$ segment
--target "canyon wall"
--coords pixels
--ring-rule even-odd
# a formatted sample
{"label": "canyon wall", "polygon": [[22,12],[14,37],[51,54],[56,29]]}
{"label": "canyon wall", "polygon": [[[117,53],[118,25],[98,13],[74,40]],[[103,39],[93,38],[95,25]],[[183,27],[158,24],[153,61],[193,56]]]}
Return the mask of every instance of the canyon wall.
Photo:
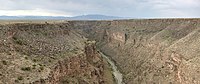
{"label": "canyon wall", "polygon": [[113,84],[114,80],[112,75],[111,70],[108,64],[99,54],[96,49],[95,44],[88,41],[84,36],[79,34],[73,30],[71,25],[67,23],[60,23],[52,24],[47,23],[17,23],[0,25],[0,63],[0,83],[5,84],[20,84],[24,83],[39,84],[104,84],[106,83]]}
{"label": "canyon wall", "polygon": [[83,22],[79,21],[75,22],[71,22],[76,29],[84,35],[90,39],[97,41],[97,45],[100,50],[114,60],[122,73],[124,77],[124,82],[128,84],[200,84],[199,73],[200,62],[199,57],[199,49],[200,51],[199,44],[200,40],[199,36],[200,32],[200,19],[145,19],[143,20],[138,20],[100,21],[85,21]]}

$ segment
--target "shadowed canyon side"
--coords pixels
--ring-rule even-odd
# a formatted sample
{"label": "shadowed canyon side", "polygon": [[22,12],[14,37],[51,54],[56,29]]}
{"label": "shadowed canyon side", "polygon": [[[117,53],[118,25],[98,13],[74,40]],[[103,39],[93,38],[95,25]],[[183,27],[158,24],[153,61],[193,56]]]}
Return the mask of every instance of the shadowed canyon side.
{"label": "shadowed canyon side", "polygon": [[141,20],[124,20],[102,21],[64,21],[56,23],[41,22],[39,23],[20,23],[4,24],[0,25],[0,46],[0,83],[19,84],[23,83],[42,84],[116,84],[121,82],[127,84],[200,84],[200,56],[199,58],[200,44],[200,19],[147,19]]}
{"label": "shadowed canyon side", "polygon": [[75,22],[71,22],[77,30],[87,37],[92,40],[97,40],[97,45],[99,49],[113,60],[119,68],[123,75],[123,79],[126,84],[151,84],[155,83],[155,84],[159,83],[164,84],[200,84],[199,73],[200,62],[199,57],[199,49],[200,51],[199,44],[200,40],[199,36],[200,32],[200,19],[147,19],[145,20],[137,20],[103,21],[87,21],[83,22],[79,21]]}

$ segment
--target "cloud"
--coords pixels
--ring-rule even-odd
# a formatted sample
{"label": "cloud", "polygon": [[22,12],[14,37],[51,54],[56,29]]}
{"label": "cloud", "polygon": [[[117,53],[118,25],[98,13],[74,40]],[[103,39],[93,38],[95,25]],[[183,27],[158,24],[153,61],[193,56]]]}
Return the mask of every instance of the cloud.
{"label": "cloud", "polygon": [[200,9],[200,1],[198,0],[171,0],[146,0],[145,7],[142,7],[145,9],[146,8],[147,10],[151,10],[153,12],[150,12],[156,14],[151,17],[200,17],[200,12],[197,10]]}
{"label": "cloud", "polygon": [[117,16],[130,17],[142,18],[149,17],[200,17],[200,11],[199,13],[200,5],[200,0],[150,0],[0,0],[0,2],[4,3],[0,3],[1,7],[0,8],[0,15],[49,15],[58,16],[71,16],[87,14],[100,14]]}
{"label": "cloud", "polygon": [[1,15],[12,16],[65,16],[69,17],[73,15],[72,14],[64,12],[60,12],[52,11],[54,12],[50,11],[37,9],[33,9],[35,10],[0,10],[0,15],[3,16]]}

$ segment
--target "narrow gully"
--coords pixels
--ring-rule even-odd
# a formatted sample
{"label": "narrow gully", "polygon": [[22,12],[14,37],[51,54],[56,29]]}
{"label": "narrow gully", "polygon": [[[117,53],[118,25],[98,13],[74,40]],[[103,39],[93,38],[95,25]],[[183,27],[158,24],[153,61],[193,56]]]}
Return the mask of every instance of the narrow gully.
{"label": "narrow gully", "polygon": [[111,60],[109,59],[111,58],[109,58],[104,54],[101,52],[100,51],[101,56],[107,60],[107,61],[111,66],[113,71],[112,71],[115,79],[117,83],[118,84],[123,84],[123,76],[122,75],[117,68],[117,67],[113,61]]}

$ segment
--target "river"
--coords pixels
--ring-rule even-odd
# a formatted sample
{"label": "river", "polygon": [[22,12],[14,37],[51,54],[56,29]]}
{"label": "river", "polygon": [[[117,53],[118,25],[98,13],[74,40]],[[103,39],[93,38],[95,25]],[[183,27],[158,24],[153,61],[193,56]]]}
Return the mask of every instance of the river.
{"label": "river", "polygon": [[104,54],[100,52],[101,56],[106,59],[111,66],[112,68],[114,77],[117,83],[118,84],[123,84],[122,79],[123,81],[123,76],[122,75],[117,68],[117,67],[113,61],[111,60],[109,59],[111,58],[109,58]]}

